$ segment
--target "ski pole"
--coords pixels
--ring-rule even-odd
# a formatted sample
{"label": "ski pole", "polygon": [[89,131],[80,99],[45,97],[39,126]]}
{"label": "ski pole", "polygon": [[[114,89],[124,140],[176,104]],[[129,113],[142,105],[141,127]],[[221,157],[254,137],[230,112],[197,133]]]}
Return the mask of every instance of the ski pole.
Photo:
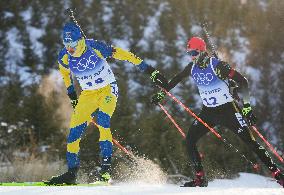
{"label": "ski pole", "polygon": [[265,143],[274,154],[282,163],[284,162],[283,158],[280,156],[272,146],[264,137],[257,129],[255,126],[251,126],[252,128],[257,134]]}
{"label": "ski pole", "polygon": [[206,25],[206,23],[203,23],[202,26],[203,31],[204,30],[206,37],[211,47],[212,51],[214,57],[218,59],[218,54],[216,50],[216,48],[211,39],[210,35],[207,30]]}
{"label": "ski pole", "polygon": [[[134,155],[130,152],[123,146],[114,138],[112,138],[112,140],[115,145],[129,156],[132,157],[134,157]],[[91,122],[92,123],[97,127],[99,128],[97,123],[92,119]]]}
{"label": "ski pole", "polygon": [[179,126],[168,112],[164,107],[165,106],[162,106],[159,102],[159,105],[164,112],[171,121],[175,126],[183,137],[184,139],[186,137],[184,132]]}
{"label": "ski pole", "polygon": [[164,89],[163,89],[168,95],[169,96],[181,106],[189,113],[200,122],[206,127],[214,134],[220,139],[221,139],[221,135],[215,130],[211,127],[205,122],[200,118],[193,112],[188,108],[181,102],[169,92]]}
{"label": "ski pole", "polygon": [[117,139],[112,138],[114,144],[128,155],[131,157],[134,157],[134,155],[130,152],[116,140]]}
{"label": "ski pole", "polygon": [[79,28],[84,38],[86,39],[86,36],[84,32],[76,19],[74,15],[74,10],[70,8],[69,8],[65,10],[65,14],[69,14],[68,15]]}
{"label": "ski pole", "polygon": [[250,164],[251,164],[252,167],[257,170],[259,166],[257,165],[259,164],[254,163],[250,160],[243,154],[234,146],[230,143],[224,138],[220,137],[222,136],[215,131],[217,130],[215,130],[206,123],[193,112],[181,102],[174,96],[169,92],[162,88],[168,95],[169,96],[181,106],[196,119],[200,122],[212,132],[218,138],[225,144],[231,148],[235,150],[236,154],[237,153]]}

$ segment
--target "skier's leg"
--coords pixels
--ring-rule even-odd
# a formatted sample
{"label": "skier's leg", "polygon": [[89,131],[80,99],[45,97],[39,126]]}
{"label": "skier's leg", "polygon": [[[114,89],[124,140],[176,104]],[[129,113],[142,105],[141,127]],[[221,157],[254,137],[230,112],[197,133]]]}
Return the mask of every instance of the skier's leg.
{"label": "skier's leg", "polygon": [[66,154],[68,166],[69,169],[75,167],[79,167],[80,161],[79,157],[80,145],[81,138],[85,131],[85,130],[89,123],[91,119],[91,115],[98,107],[98,97],[99,91],[94,91],[90,92],[86,91],[83,91],[79,98],[79,100],[77,105],[71,117],[70,130],[67,140],[67,154]]}
{"label": "skier's leg", "polygon": [[66,156],[68,168],[69,169],[76,167],[79,167],[80,161],[79,157],[80,145],[81,138],[88,124],[88,123],[87,119],[80,114],[82,112],[74,111],[71,118],[71,122],[69,134],[67,138],[67,151]]}
{"label": "skier's leg", "polygon": [[[186,138],[186,145],[189,158],[191,162],[191,165],[195,172],[196,177],[193,181],[185,183],[184,186],[186,187],[203,186],[207,186],[207,181],[206,181],[201,160],[200,153],[198,152],[197,145],[198,140],[209,131],[202,123],[197,120],[195,120],[189,129]],[[210,118],[210,113],[208,112],[202,111],[199,116],[202,120],[206,122],[209,126],[214,126],[214,125]]]}
{"label": "skier's leg", "polygon": [[188,154],[192,164],[191,164],[194,170],[197,172],[203,171],[200,155],[197,148],[197,143],[200,138],[208,132],[208,130],[203,124],[196,120],[195,120],[189,129],[189,130],[186,137],[186,146]]}
{"label": "skier's leg", "polygon": [[[67,140],[67,150],[66,155],[68,168],[67,172],[55,177],[53,177],[46,183],[51,185],[67,183],[68,184],[74,184],[76,181],[77,172],[79,168],[80,161],[79,156],[80,144],[81,138],[88,124],[91,119],[91,113],[96,110],[98,106],[97,102],[93,96],[91,96],[89,92],[83,91],[79,98],[78,103],[71,117],[70,129],[69,134]],[[93,92],[94,94],[97,92]]]}
{"label": "skier's leg", "polygon": [[[224,116],[226,116],[227,120],[223,121],[225,126],[226,126],[234,131],[234,133],[240,137],[244,143],[246,143],[253,151],[266,166],[273,174],[276,179],[281,176],[279,172],[279,170],[277,166],[269,155],[268,151],[261,145],[257,142],[250,128],[245,121],[240,113],[240,112],[236,104],[234,102],[231,107],[231,111],[229,108],[227,112],[226,112]],[[284,181],[284,177],[283,179],[282,183]]]}
{"label": "skier's leg", "polygon": [[99,142],[101,153],[102,160],[101,163],[101,169],[102,167],[101,174],[101,180],[109,181],[110,177],[111,160],[112,154],[112,135],[110,129],[110,120],[113,113],[115,111],[117,99],[117,91],[118,91],[116,82],[106,87],[105,88],[101,95],[99,103],[99,107],[97,111],[91,115],[96,119],[100,134]]}

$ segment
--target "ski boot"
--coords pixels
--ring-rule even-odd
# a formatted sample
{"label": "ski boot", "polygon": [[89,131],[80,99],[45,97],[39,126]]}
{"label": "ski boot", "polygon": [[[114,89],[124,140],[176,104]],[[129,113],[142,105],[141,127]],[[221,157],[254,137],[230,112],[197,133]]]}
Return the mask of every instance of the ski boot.
{"label": "ski boot", "polygon": [[207,187],[208,185],[208,181],[206,179],[203,171],[198,172],[196,174],[196,178],[189,182],[187,182],[181,187]]}
{"label": "ski boot", "polygon": [[279,183],[284,189],[284,174],[282,173],[281,172],[278,168],[275,172],[272,173],[274,174],[272,174],[276,180],[278,184]]}
{"label": "ski boot", "polygon": [[58,176],[54,176],[48,181],[43,182],[48,185],[65,185],[63,184],[70,185],[75,185],[76,183],[77,173],[79,168],[77,167],[73,168],[71,168],[66,172]]}
{"label": "ski boot", "polygon": [[99,182],[100,181],[108,183],[109,182],[111,178],[111,174],[108,172],[103,172],[105,173],[101,173],[99,178]]}
{"label": "ski boot", "polygon": [[108,183],[110,181],[111,177],[111,157],[104,157],[106,158],[102,158],[102,163],[99,177],[98,179],[99,181]]}

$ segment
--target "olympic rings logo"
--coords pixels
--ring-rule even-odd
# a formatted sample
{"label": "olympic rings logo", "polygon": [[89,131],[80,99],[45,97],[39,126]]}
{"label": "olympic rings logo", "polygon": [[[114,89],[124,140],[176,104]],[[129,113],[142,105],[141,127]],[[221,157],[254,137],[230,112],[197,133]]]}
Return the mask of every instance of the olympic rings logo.
{"label": "olympic rings logo", "polygon": [[196,84],[203,85],[209,85],[210,83],[213,79],[214,78],[212,74],[210,73],[194,73],[193,75],[193,79],[198,83]]}
{"label": "olympic rings logo", "polygon": [[88,59],[84,58],[80,59],[80,60],[77,64],[77,66],[72,66],[75,68],[79,71],[81,72],[87,70],[85,69],[90,69],[90,70],[94,69],[96,64],[98,60],[98,58],[94,55],[90,55]]}

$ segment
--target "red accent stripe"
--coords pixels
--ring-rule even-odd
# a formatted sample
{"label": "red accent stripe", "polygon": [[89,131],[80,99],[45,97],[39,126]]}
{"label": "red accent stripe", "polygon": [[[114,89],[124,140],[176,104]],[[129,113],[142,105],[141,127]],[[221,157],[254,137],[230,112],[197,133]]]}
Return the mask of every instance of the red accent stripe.
{"label": "red accent stripe", "polygon": [[230,79],[234,76],[235,72],[235,69],[232,68],[228,76]]}
{"label": "red accent stripe", "polygon": [[273,178],[274,177],[277,176],[280,172],[280,170],[278,168],[276,171],[272,173]]}

